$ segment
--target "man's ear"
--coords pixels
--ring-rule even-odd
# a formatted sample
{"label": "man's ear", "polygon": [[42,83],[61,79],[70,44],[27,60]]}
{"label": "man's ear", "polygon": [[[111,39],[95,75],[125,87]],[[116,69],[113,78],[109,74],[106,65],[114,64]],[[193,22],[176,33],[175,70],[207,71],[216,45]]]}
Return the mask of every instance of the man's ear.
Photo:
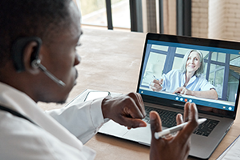
{"label": "man's ear", "polygon": [[[14,66],[17,72],[21,72],[25,70],[26,69],[25,66],[29,68],[27,69],[30,69],[29,66],[31,62],[32,61],[36,59],[38,59],[39,52],[42,42],[40,38],[38,37],[20,37],[14,41],[11,47],[11,53]],[[29,60],[29,62],[27,62],[25,61]],[[26,63],[30,63],[28,64]]]}
{"label": "man's ear", "polygon": [[38,43],[34,41],[32,41],[28,43],[25,47],[23,51],[23,64],[26,72],[30,72],[32,74],[38,74],[40,71],[40,69],[36,67],[33,66],[32,63],[34,60],[41,58],[41,55],[37,55],[40,54],[35,52],[40,52],[40,47]]}

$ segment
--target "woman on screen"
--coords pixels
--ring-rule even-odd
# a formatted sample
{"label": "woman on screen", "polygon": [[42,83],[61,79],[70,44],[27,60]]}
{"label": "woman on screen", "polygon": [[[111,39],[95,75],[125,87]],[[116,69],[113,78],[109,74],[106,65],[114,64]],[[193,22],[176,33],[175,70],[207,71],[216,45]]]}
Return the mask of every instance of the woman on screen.
{"label": "woman on screen", "polygon": [[181,69],[182,70],[172,70],[170,71],[166,74],[161,77],[161,79],[154,79],[151,85],[150,86],[153,91],[166,91],[172,93],[177,93],[186,95],[190,95],[203,98],[216,99],[218,99],[218,96],[214,86],[207,81],[202,75],[204,71],[204,67],[203,54],[199,51],[195,50],[191,50],[187,53],[186,53],[183,59],[183,63]]}

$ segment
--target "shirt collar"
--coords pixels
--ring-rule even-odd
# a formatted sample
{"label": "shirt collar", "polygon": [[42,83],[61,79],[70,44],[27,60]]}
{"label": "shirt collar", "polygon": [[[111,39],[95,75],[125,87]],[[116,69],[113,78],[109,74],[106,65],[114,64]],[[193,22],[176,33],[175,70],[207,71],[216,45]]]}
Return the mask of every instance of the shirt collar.
{"label": "shirt collar", "polygon": [[[186,84],[186,88],[187,86],[195,81],[197,77],[195,76],[197,75],[193,75],[190,79],[187,85]],[[182,79],[183,77],[182,82],[184,84],[181,84],[182,87],[185,83],[186,72],[184,73]]]}
{"label": "shirt collar", "polygon": [[29,112],[35,112],[31,109],[34,108],[38,108],[37,105],[29,96],[22,92],[6,84],[0,82],[0,104],[4,106],[12,109],[24,115],[28,115]]}

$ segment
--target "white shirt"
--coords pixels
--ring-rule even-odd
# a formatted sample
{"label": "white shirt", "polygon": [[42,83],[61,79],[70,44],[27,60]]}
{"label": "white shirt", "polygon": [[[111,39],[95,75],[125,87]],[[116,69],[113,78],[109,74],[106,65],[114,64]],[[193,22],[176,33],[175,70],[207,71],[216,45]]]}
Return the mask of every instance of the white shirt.
{"label": "white shirt", "polygon": [[[162,76],[163,80],[162,87],[163,87],[162,91],[166,91],[172,93],[179,87],[182,87],[185,83],[185,73],[183,73],[179,70],[171,70],[166,74]],[[186,87],[188,90],[197,91],[206,91],[212,89],[212,88],[214,89],[216,88],[203,77],[202,76],[198,77],[195,74],[189,81]]]}
{"label": "white shirt", "polygon": [[79,103],[77,99],[67,107],[62,107],[64,108],[49,111],[48,114],[38,107],[36,103],[29,97],[25,94],[5,84],[0,83],[0,105],[10,108],[18,112],[27,117],[37,124],[37,126],[26,120],[15,116],[5,111],[0,111],[0,159],[3,160],[67,160],[92,160],[95,156],[95,152],[91,149],[83,145],[83,143],[87,142],[90,138],[96,134],[100,126],[104,123],[101,108],[102,99],[97,100],[84,103]]}

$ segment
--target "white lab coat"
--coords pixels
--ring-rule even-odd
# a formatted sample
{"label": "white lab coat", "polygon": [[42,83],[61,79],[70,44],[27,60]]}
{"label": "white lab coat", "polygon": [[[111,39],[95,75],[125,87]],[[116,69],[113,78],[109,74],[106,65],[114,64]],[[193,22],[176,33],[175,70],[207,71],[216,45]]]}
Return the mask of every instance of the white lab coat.
{"label": "white lab coat", "polygon": [[0,105],[10,108],[22,114],[35,122],[39,126],[37,126],[26,120],[15,116],[5,111],[0,111],[0,160],[68,160],[92,160],[95,156],[95,152],[91,149],[83,145],[83,144],[96,134],[100,126],[104,123],[104,119],[102,115],[101,107],[102,99],[92,101],[80,104],[77,100],[71,105],[69,105],[60,109],[52,110],[46,113],[42,109],[38,107],[36,103],[25,94],[5,84],[0,83]]}

